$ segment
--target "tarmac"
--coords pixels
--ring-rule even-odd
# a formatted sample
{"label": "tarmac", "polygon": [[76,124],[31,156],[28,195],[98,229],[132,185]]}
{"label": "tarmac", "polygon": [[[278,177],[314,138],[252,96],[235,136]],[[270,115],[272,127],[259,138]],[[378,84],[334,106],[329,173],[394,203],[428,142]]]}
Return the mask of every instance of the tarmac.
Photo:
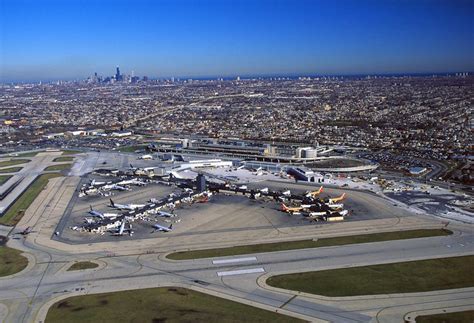
{"label": "tarmac", "polygon": [[[63,215],[82,178],[75,176],[52,179],[26,212],[14,231],[20,231],[30,225],[34,231],[26,237],[19,236],[8,241],[8,246],[22,250],[31,260],[27,268],[20,273],[0,279],[0,322],[43,322],[50,306],[57,301],[76,295],[165,286],[180,286],[311,321],[354,322],[400,322],[416,313],[435,312],[453,308],[473,309],[474,287],[433,292],[332,298],[278,289],[265,285],[265,279],[270,275],[423,259],[474,254],[474,225],[451,222],[447,227],[455,233],[449,236],[383,242],[255,254],[243,256],[176,261],[165,259],[167,253],[182,250],[223,247],[247,244],[306,239],[412,229],[445,227],[447,223],[428,215],[410,213],[408,209],[399,208],[390,200],[378,194],[355,190],[346,191],[349,196],[344,203],[355,212],[352,220],[336,223],[312,224],[300,217],[293,217],[277,210],[278,206],[275,202],[256,202],[241,196],[214,196],[209,204],[195,204],[175,211],[183,219],[172,233],[157,233],[155,237],[134,237],[133,241],[125,239],[110,241],[73,243],[52,239]],[[307,190],[315,187],[285,182],[272,182],[257,183],[275,189]],[[67,268],[75,261],[90,260],[100,263],[99,268],[67,272]],[[327,188],[328,195],[338,195],[342,190]]]}

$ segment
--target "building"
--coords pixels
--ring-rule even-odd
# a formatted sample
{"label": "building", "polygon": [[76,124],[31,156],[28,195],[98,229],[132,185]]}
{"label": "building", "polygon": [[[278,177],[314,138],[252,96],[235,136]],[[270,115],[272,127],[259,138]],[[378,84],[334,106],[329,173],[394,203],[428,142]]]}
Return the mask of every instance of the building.
{"label": "building", "polygon": [[198,174],[198,175],[196,178],[196,187],[198,192],[202,192],[206,191],[207,187],[206,180],[205,176],[202,174]]}
{"label": "building", "polygon": [[324,182],[324,178],[321,174],[317,173],[310,169],[302,166],[298,167],[292,167],[288,168],[287,173],[295,177],[295,179],[303,181],[312,182]]}
{"label": "building", "polygon": [[116,68],[115,80],[117,81],[121,81],[122,79],[122,75],[120,74],[120,70],[118,65]]}

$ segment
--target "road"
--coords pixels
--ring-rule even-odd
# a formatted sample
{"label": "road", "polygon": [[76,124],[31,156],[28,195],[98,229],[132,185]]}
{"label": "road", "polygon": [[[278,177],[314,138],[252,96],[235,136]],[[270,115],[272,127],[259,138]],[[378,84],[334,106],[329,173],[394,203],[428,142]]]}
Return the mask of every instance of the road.
{"label": "road", "polygon": [[[215,263],[218,258],[181,261],[171,261],[164,258],[166,253],[177,248],[176,240],[170,239],[153,243],[151,238],[148,245],[123,241],[96,246],[84,244],[72,246],[50,239],[55,228],[67,204],[69,195],[73,194],[78,178],[57,178],[52,181],[31,206],[20,225],[32,225],[34,232],[25,238],[11,239],[7,245],[24,251],[31,261],[28,267],[18,274],[0,279],[0,305],[0,321],[11,322],[42,322],[49,307],[56,301],[76,295],[165,286],[179,286],[189,288],[244,303],[313,321],[358,322],[401,322],[406,313],[437,308],[471,306],[474,298],[474,288],[421,293],[332,298],[280,290],[267,286],[264,281],[270,275],[292,272],[319,270],[334,268],[450,256],[474,254],[474,226],[450,224],[450,229],[456,233],[450,236],[298,250],[250,255],[256,259],[243,261],[239,258],[250,256],[224,257],[235,261]],[[92,260],[100,265],[97,269],[67,272],[67,268],[76,260]],[[413,220],[410,225],[414,228],[427,224]],[[196,234],[194,242],[198,245],[199,239],[207,239]],[[393,222],[392,230],[401,228]],[[295,231],[295,240],[299,237]],[[346,234],[351,234],[348,228]]]}

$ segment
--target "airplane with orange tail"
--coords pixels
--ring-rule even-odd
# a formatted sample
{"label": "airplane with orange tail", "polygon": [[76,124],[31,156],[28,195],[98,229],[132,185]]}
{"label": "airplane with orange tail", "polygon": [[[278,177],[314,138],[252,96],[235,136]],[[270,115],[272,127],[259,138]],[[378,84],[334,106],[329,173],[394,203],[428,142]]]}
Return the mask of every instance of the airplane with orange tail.
{"label": "airplane with orange tail", "polygon": [[306,197],[313,197],[313,198],[322,193],[323,191],[323,187],[322,185],[319,189],[311,192],[308,192],[306,195]]}
{"label": "airplane with orange tail", "polygon": [[283,203],[281,203],[281,211],[289,213],[297,213],[304,209],[304,207],[289,207],[287,206]]}
{"label": "airplane with orange tail", "polygon": [[344,199],[345,199],[346,193],[344,193],[340,196],[335,198],[332,198],[328,199],[328,203],[330,204],[334,204]]}

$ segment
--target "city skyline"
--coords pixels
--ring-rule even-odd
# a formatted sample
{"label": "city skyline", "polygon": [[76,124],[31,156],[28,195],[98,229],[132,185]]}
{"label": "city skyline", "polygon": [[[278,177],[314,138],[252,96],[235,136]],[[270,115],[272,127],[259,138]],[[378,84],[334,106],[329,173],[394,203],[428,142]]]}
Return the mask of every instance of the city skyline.
{"label": "city skyline", "polygon": [[111,77],[115,66],[120,66],[125,74],[145,75],[152,78],[175,77],[194,77],[277,76],[436,73],[469,72],[474,70],[473,28],[472,23],[474,1],[347,1],[333,3],[326,1],[238,1],[234,2],[220,1],[132,2],[124,1],[71,1],[66,4],[58,1],[2,1],[0,82],[22,81],[83,79],[95,73]]}

